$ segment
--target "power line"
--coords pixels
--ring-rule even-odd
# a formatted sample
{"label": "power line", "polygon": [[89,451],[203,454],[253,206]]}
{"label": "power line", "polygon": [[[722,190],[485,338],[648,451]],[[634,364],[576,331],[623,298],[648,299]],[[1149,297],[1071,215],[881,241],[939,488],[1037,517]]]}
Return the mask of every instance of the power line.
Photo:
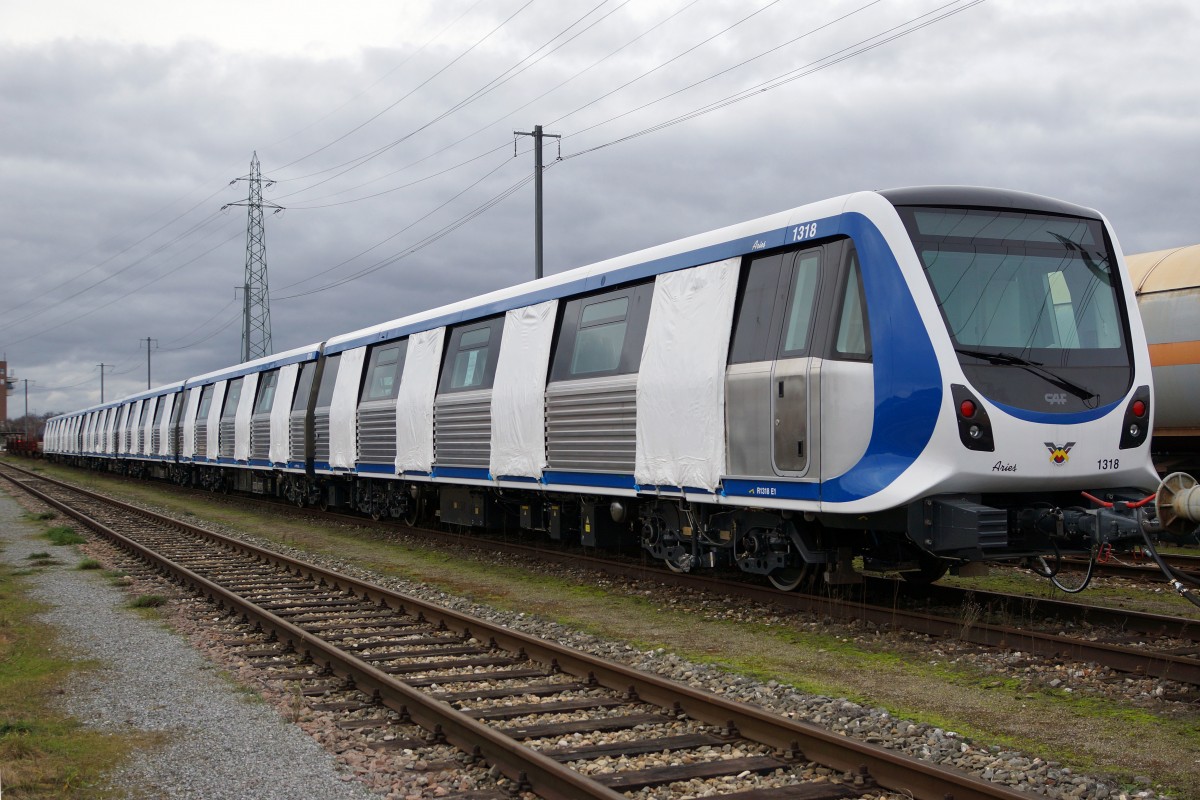
{"label": "power line", "polygon": [[[522,105],[477,128],[472,132],[402,167],[362,183],[310,200],[310,202],[331,198],[401,173],[452,149],[485,131],[504,120],[525,109],[583,75],[652,33],[701,1],[691,0],[688,3],[610,52]],[[414,186],[431,178],[440,176],[504,149],[507,145],[499,145],[424,178],[366,196],[322,205],[292,205],[293,209],[305,210],[331,207],[358,202],[375,198]],[[596,22],[607,18],[627,4],[623,4]],[[593,23],[588,30],[598,23]]]}
{"label": "power line", "polygon": [[[495,27],[440,69],[394,102],[366,120],[340,136],[316,149],[277,168],[282,170],[304,161],[336,144],[361,129],[401,103],[456,64],[506,25],[531,5],[536,0],[528,0],[520,8]],[[371,159],[393,147],[400,142],[395,142],[371,155]]]}
{"label": "power line", "polygon": [[[967,5],[948,11],[944,10],[958,4],[961,0],[954,1],[826,56],[718,100],[633,133],[564,157],[564,161],[584,155],[679,124],[762,94],[870,51],[981,4],[985,0],[972,0]],[[680,92],[676,92],[569,135],[564,138],[569,138],[650,106]],[[935,14],[940,14],[932,19],[924,19]]]}

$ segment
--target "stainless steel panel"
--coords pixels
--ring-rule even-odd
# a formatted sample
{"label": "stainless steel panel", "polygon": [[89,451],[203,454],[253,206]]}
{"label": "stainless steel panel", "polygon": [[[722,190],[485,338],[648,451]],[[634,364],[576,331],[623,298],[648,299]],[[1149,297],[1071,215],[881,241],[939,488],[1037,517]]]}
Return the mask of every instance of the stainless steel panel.
{"label": "stainless steel panel", "polygon": [[221,419],[219,423],[219,453],[220,457],[229,458],[233,458],[235,453],[235,437],[236,425],[234,419]]}
{"label": "stainless steel panel", "polygon": [[198,457],[208,457],[208,442],[207,429],[208,425],[207,421],[197,421],[195,425],[194,440],[194,455]]}
{"label": "stainless steel panel", "polygon": [[487,469],[490,463],[491,419],[490,415],[491,389],[440,395],[435,398],[434,411],[434,463],[439,466],[469,467]]}
{"label": "stainless steel panel", "polygon": [[150,455],[159,455],[161,451],[161,428],[156,426],[151,431]]}
{"label": "stainless steel panel", "polygon": [[727,441],[727,459],[726,474],[740,476],[770,476],[776,474],[772,457],[773,439],[773,424],[771,394],[771,379],[772,361],[729,365],[727,369],[725,418]]}
{"label": "stainless steel panel", "polygon": [[329,407],[325,407],[314,410],[314,461],[328,463],[330,455],[329,427],[330,429]]}
{"label": "stainless steel panel", "polygon": [[776,360],[773,370],[771,399],[773,406],[773,455],[776,472],[781,475],[802,476],[807,472],[811,457],[817,463],[814,452],[816,427],[811,424],[810,396],[819,398],[819,392],[811,385],[819,371],[819,361],[809,358]]}
{"label": "stainless steel panel", "polygon": [[358,449],[360,462],[376,464],[394,464],[396,456],[396,399],[364,403],[358,408]]}
{"label": "stainless steel panel", "polygon": [[270,413],[254,415],[251,420],[250,431],[250,441],[249,458],[259,460],[265,460],[269,459],[271,434]]}
{"label": "stainless steel panel", "polygon": [[305,446],[305,423],[306,411],[292,411],[289,422],[289,433],[290,439],[288,451],[288,461],[302,461],[306,459]]}
{"label": "stainless steel panel", "polygon": [[546,431],[548,464],[551,470],[633,473],[635,467],[636,447],[636,396],[637,374],[611,377],[556,382],[548,385],[546,393]]}

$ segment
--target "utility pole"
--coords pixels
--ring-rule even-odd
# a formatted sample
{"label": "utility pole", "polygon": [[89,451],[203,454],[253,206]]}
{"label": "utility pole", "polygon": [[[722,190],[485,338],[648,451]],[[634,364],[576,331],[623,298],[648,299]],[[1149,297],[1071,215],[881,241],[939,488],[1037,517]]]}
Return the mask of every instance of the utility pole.
{"label": "utility pole", "polygon": [[108,365],[101,363],[97,365],[100,369],[100,401],[102,405],[104,402],[104,375],[106,367],[110,367],[113,365]]}
{"label": "utility pole", "polygon": [[542,141],[544,137],[559,139],[559,152],[558,159],[561,160],[561,135],[555,134],[545,134],[541,125],[535,125],[532,132],[514,131],[514,158],[516,154],[516,136],[532,136],[534,140],[535,176],[535,277],[540,279],[543,275],[543,201],[542,178],[543,169],[542,146]]}
{"label": "utility pole", "polygon": [[157,344],[157,340],[148,337],[143,340],[139,340],[139,342],[144,341],[147,345],[147,391],[151,388],[151,343]]}
{"label": "utility pole", "polygon": [[[263,206],[273,208],[276,214],[284,207],[262,201],[262,181],[260,163],[255,150],[252,158],[250,176],[235,179],[230,185],[245,180],[250,184],[247,201],[226,204],[223,209],[233,206],[246,206],[248,210],[247,236],[244,289],[243,326],[241,356],[243,363],[272,353],[267,267],[265,255],[265,228],[263,220]],[[267,180],[267,187],[273,185],[273,181]]]}
{"label": "utility pole", "polygon": [[29,413],[28,394],[30,379],[22,379],[25,385],[24,388],[24,438],[25,442],[29,442]]}

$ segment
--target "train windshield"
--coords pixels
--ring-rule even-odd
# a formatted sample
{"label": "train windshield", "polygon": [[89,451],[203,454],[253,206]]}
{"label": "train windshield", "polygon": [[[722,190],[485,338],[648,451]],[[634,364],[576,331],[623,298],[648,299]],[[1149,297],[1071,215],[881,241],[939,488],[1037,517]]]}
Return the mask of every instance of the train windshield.
{"label": "train windshield", "polygon": [[984,394],[1001,403],[1045,412],[1072,412],[1113,402],[1127,392],[1132,378],[1120,284],[1111,248],[1099,220],[1036,213],[954,208],[902,207],[897,208],[913,241],[968,379]]}

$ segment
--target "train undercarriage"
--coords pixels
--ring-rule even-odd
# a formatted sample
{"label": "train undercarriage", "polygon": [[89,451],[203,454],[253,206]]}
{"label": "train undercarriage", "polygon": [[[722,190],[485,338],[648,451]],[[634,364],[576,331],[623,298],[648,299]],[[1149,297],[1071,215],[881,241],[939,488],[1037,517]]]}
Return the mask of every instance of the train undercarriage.
{"label": "train undercarriage", "polygon": [[267,471],[155,461],[57,458],[68,463],[140,478],[152,478],[220,493],[240,493],[281,498],[296,506],[357,512],[375,519],[395,519],[412,526],[437,522],[457,530],[524,531],[569,544],[634,553],[639,551],[673,571],[726,570],[761,576],[780,591],[861,583],[865,573],[898,575],[911,582],[931,583],[949,572],[971,574],[990,561],[1022,561],[1067,592],[1080,591],[1090,579],[1090,569],[1082,585],[1060,581],[1059,570],[1067,557],[1091,558],[1115,548],[1153,548],[1149,533],[1192,531],[1200,514],[1200,489],[1188,475],[1170,475],[1157,494],[1146,497],[1134,490],[1040,496],[972,495],[936,496],[884,513],[854,516],[693,504],[671,497],[618,498],[561,494],[286,471]]}

